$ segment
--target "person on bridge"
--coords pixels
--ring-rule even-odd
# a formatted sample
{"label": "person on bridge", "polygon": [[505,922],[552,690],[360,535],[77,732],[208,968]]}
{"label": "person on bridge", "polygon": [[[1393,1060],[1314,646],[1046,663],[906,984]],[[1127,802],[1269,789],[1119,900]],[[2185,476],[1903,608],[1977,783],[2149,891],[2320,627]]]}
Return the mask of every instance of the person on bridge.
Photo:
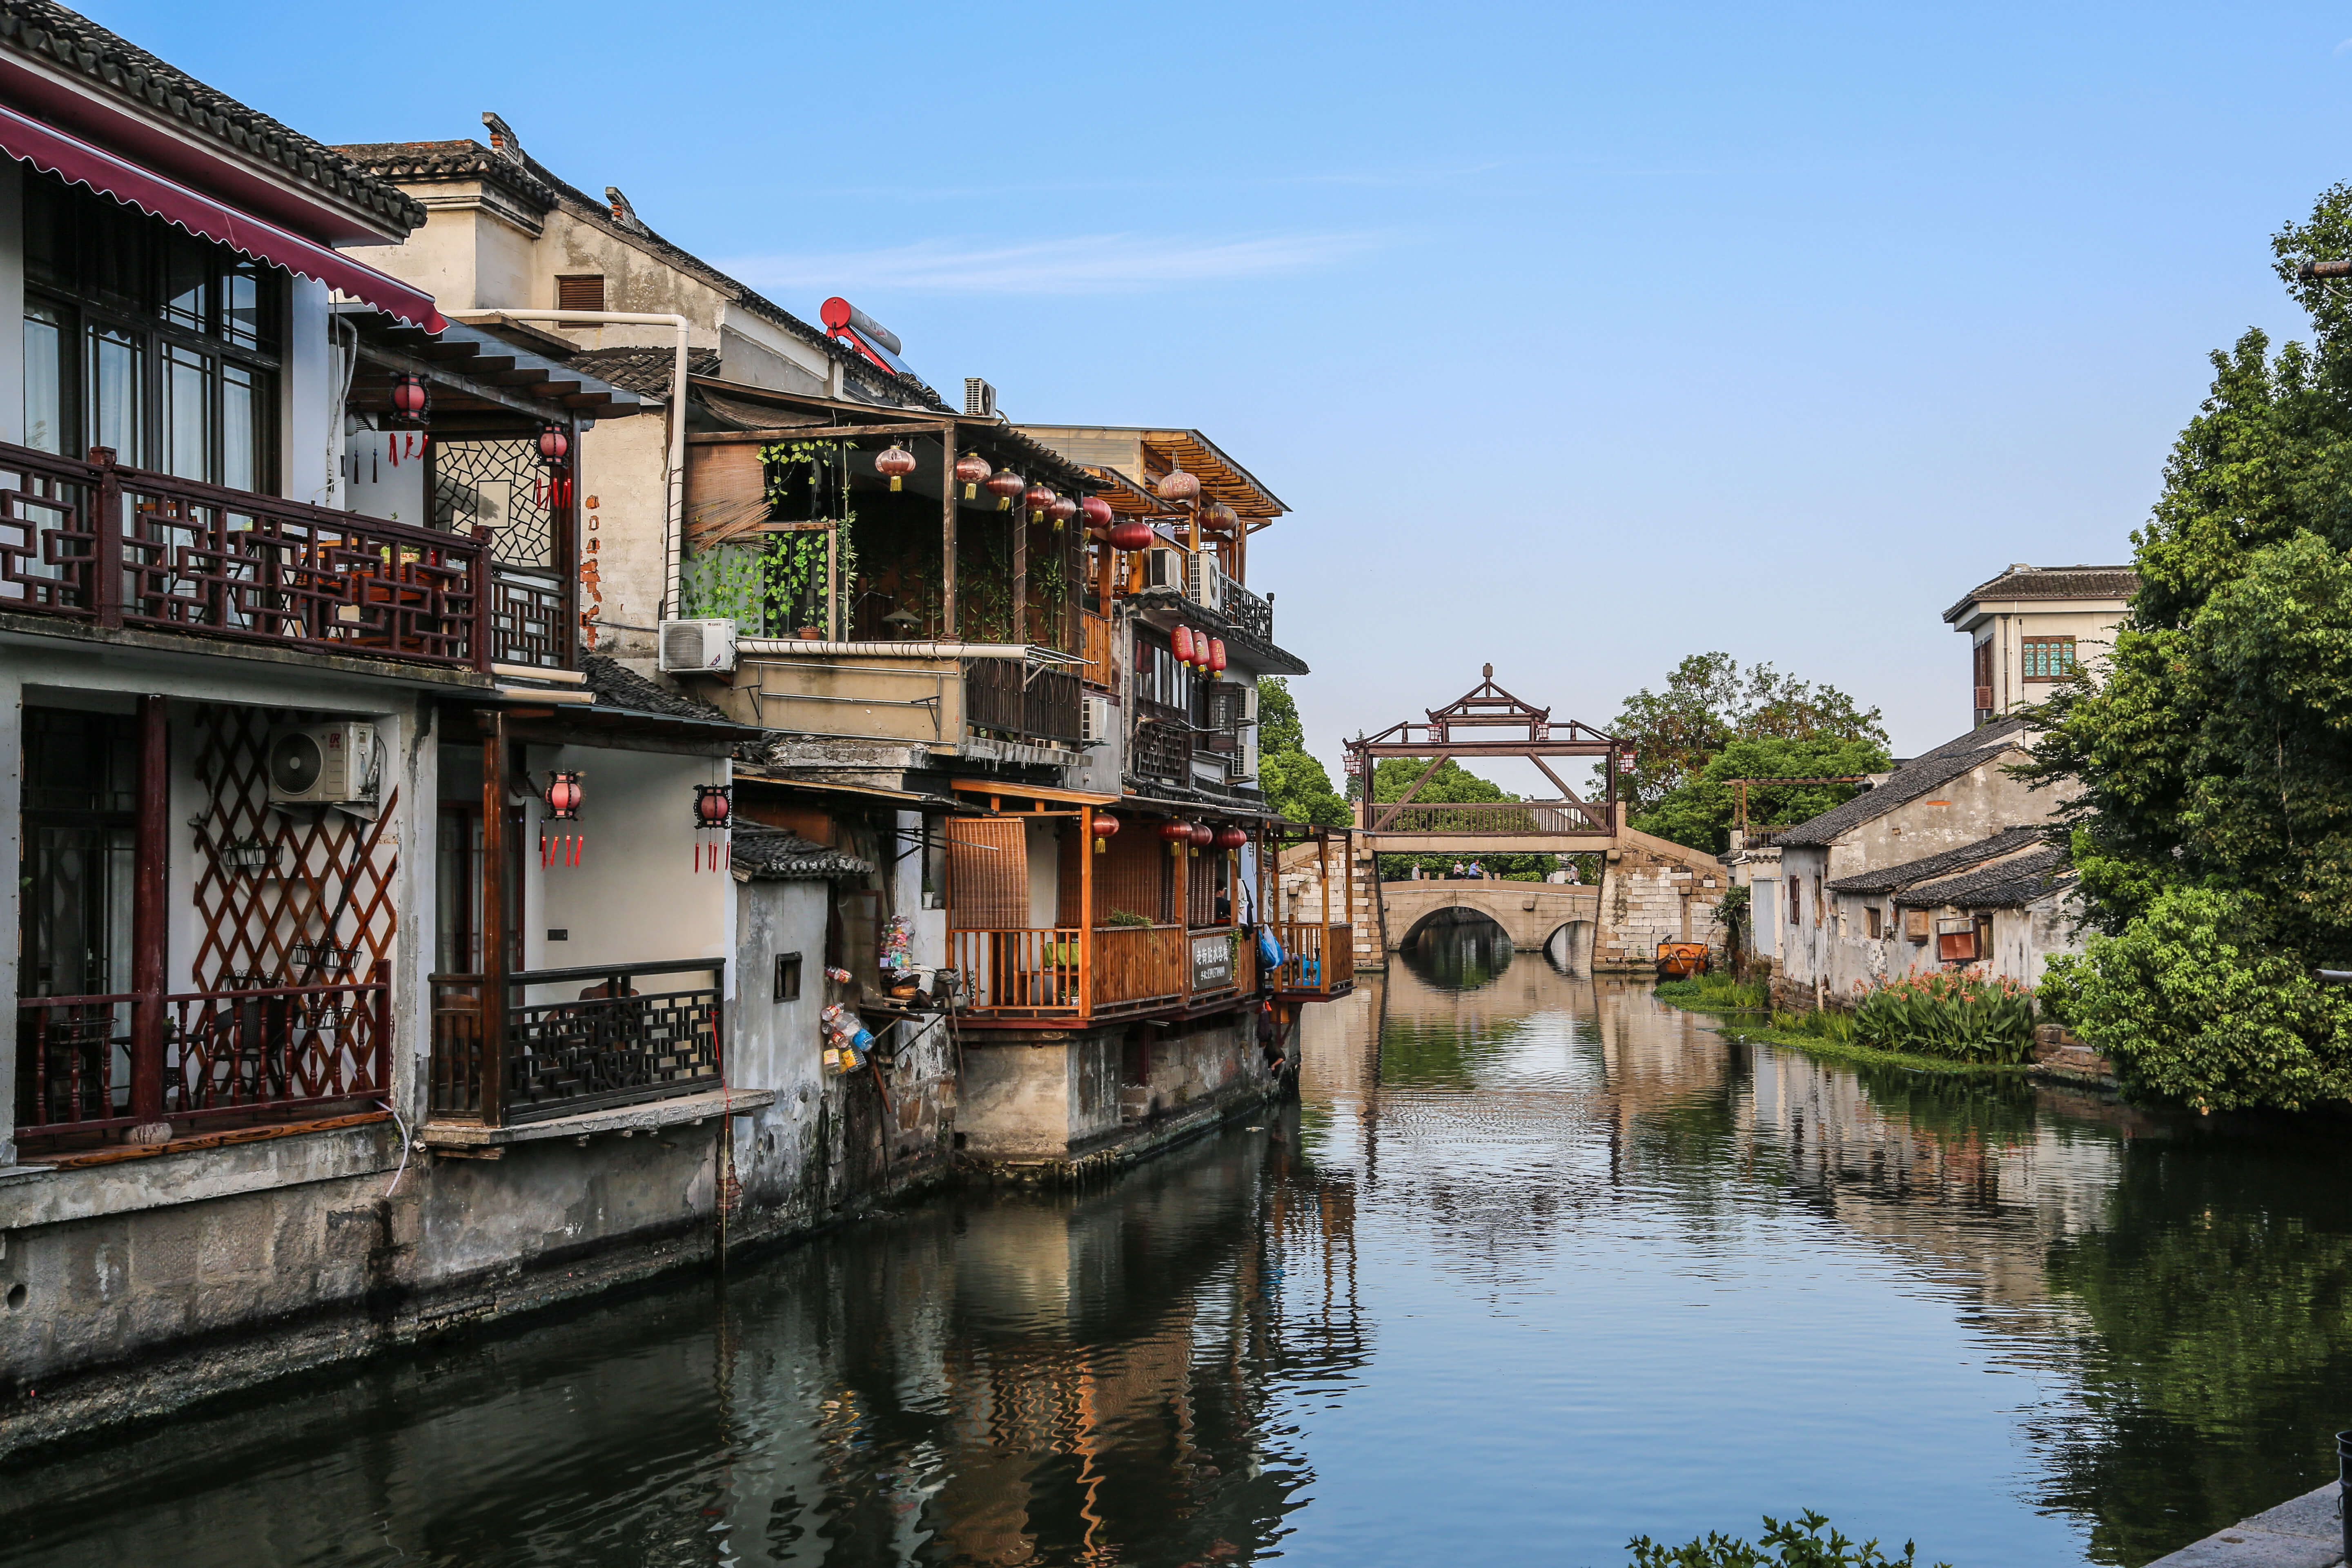
{"label": "person on bridge", "polygon": [[1451,870],[1450,879],[1463,879],[1466,874],[1464,863],[1457,859],[1454,864]]}
{"label": "person on bridge", "polygon": [[1474,859],[1469,865],[1469,877],[1473,879],[1484,879],[1486,875],[1481,864]]}

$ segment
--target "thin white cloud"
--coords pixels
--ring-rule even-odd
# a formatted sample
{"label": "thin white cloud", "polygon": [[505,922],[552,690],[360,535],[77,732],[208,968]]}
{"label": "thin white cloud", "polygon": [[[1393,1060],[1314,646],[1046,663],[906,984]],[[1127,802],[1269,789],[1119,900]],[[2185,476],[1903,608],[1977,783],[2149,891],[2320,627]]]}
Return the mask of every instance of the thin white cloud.
{"label": "thin white cloud", "polygon": [[2336,46],[2332,53],[2340,56],[2352,49],[2352,38],[2347,38]]}
{"label": "thin white cloud", "polygon": [[1378,243],[1366,234],[1297,234],[1209,240],[1115,232],[1017,245],[991,245],[929,240],[893,247],[827,253],[789,253],[733,258],[720,264],[756,287],[779,291],[806,289],[1013,294],[1114,293],[1313,270],[1333,264]]}

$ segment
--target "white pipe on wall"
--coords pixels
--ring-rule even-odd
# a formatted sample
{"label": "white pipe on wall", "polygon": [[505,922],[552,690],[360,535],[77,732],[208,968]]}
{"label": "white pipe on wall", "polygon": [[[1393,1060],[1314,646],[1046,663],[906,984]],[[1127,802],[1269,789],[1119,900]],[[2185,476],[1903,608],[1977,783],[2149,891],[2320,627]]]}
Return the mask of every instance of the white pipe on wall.
{"label": "white pipe on wall", "polygon": [[450,319],[472,322],[480,319],[503,317],[518,321],[572,321],[603,325],[668,325],[677,333],[669,416],[664,591],[657,619],[672,617],[679,598],[679,580],[685,518],[683,491],[686,437],[685,407],[688,384],[688,321],[685,316],[672,313],[598,311],[532,308],[488,308],[448,314]]}

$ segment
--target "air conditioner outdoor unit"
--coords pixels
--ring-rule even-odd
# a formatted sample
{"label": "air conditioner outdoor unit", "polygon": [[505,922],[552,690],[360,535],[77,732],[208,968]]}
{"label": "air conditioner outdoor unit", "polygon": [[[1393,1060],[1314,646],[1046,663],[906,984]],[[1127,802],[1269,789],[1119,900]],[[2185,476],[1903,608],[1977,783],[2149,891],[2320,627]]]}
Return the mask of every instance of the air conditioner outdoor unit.
{"label": "air conditioner outdoor unit", "polygon": [[1115,739],[1118,712],[1108,697],[1092,693],[1083,695],[1081,717],[1081,739],[1084,745],[1091,746],[1108,743]]}
{"label": "air conditioner outdoor unit", "polygon": [[737,625],[730,619],[677,619],[661,621],[658,633],[658,668],[663,674],[730,673],[736,666]]}
{"label": "air conditioner outdoor unit", "polygon": [[1255,684],[1243,684],[1239,689],[1242,693],[1242,705],[1241,722],[1244,727],[1255,726],[1259,719],[1259,690]]}
{"label": "air conditioner outdoor unit", "polygon": [[1233,776],[1237,780],[1255,780],[1259,772],[1259,741],[1256,728],[1251,727],[1244,730],[1240,738],[1240,746],[1233,765]]}
{"label": "air conditioner outdoor unit", "polygon": [[1153,589],[1163,589],[1181,592],[1187,591],[1183,565],[1184,552],[1174,548],[1157,547],[1149,549],[1146,558],[1146,587]]}
{"label": "air conditioner outdoor unit", "polygon": [[271,805],[299,804],[337,805],[375,802],[379,791],[381,765],[374,724],[366,721],[342,721],[327,723],[288,727],[274,731],[270,738],[266,766],[268,798]]}
{"label": "air conditioner outdoor unit", "polygon": [[1187,560],[1188,573],[1184,590],[1188,597],[1213,612],[1220,610],[1222,574],[1214,555],[1204,550],[1191,554]]}

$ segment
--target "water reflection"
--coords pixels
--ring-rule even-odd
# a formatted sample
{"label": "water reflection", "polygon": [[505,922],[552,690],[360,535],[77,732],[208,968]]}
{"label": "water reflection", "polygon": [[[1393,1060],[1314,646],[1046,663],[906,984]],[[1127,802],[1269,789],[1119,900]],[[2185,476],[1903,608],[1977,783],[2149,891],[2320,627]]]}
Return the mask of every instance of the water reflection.
{"label": "water reflection", "polygon": [[1851,1070],[1730,1040],[1626,981],[1581,979],[1459,927],[1307,1022],[1300,1102],[1077,1195],[964,1194],[738,1268],[503,1337],[386,1361],[8,1478],[0,1523],[20,1563],[1223,1564],[1268,1558],[1370,1564],[1516,1560],[1615,1564],[1633,1531],[1685,1536],[1807,1506],[1962,1564],[2081,1560],[2135,1564],[2323,1479],[2352,1352],[2352,1169],[2330,1135],[2152,1117],[2084,1094]]}

